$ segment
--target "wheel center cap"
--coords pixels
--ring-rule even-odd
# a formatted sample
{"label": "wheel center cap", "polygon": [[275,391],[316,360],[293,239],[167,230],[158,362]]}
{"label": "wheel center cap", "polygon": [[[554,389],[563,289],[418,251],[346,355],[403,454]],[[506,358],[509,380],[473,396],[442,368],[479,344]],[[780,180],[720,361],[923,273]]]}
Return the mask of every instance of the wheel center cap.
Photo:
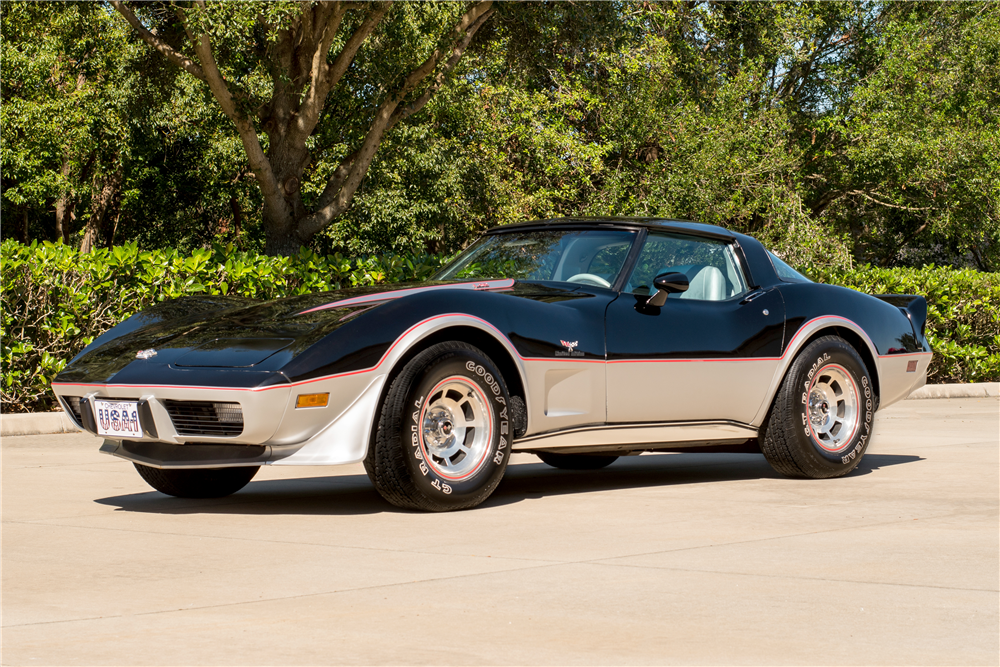
{"label": "wheel center cap", "polygon": [[812,393],[808,404],[810,420],[814,425],[819,426],[823,424],[828,420],[830,412],[829,409],[829,403],[825,396],[820,392],[817,391]]}
{"label": "wheel center cap", "polygon": [[454,433],[454,424],[451,413],[446,409],[438,407],[429,410],[425,417],[423,425],[424,437],[426,443],[432,447],[439,449],[443,449],[447,447]]}

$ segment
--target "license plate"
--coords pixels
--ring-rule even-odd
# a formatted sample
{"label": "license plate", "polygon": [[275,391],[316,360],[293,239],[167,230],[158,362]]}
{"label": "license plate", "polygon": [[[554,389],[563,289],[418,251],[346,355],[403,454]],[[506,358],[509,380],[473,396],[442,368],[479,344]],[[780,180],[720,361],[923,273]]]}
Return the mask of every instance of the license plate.
{"label": "license plate", "polygon": [[119,436],[141,438],[143,434],[138,414],[138,403],[133,401],[113,401],[94,399],[94,407],[98,433],[102,435]]}

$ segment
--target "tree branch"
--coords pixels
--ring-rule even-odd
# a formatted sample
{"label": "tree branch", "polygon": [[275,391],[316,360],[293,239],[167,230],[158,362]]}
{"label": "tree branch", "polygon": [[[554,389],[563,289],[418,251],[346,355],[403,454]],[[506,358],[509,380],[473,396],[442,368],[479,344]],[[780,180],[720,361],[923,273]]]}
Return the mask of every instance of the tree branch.
{"label": "tree branch", "polygon": [[339,191],[344,181],[350,173],[350,169],[357,157],[358,152],[354,152],[342,160],[341,162],[331,175],[322,193],[318,199],[316,205],[316,209],[323,209],[331,204]]}
{"label": "tree branch", "polygon": [[[296,129],[300,136],[308,137],[318,124],[321,112],[332,85],[328,81],[331,67],[327,63],[327,55],[348,9],[343,3],[337,2],[331,14],[327,17],[324,25],[314,27],[314,44],[308,69],[310,86],[301,103],[296,121]],[[372,23],[348,56],[351,61],[362,43],[388,10],[388,6],[378,8],[382,11],[373,22],[371,15],[351,39]],[[350,39],[338,58],[343,57],[351,43]]]}
{"label": "tree branch", "polygon": [[205,80],[205,75],[201,68],[193,61],[177,51],[158,36],[143,26],[132,11],[120,0],[111,0],[111,4],[139,34],[142,39],[173,63],[199,79]]}
{"label": "tree branch", "polygon": [[375,10],[371,12],[362,24],[348,40],[328,70],[325,78],[324,85],[331,89],[337,84],[350,65],[361,46],[382,20],[391,7],[391,2],[383,2],[376,5]]}
{"label": "tree branch", "polygon": [[382,20],[391,7],[391,3],[385,2],[378,4],[348,40],[332,65],[327,65],[326,58],[333,40],[347,11],[347,7],[341,4],[330,17],[313,57],[311,72],[311,85],[300,108],[300,112],[296,120],[296,129],[303,136],[309,136],[319,121],[320,114],[330,91],[340,80],[352,62],[363,43]]}
{"label": "tree branch", "polygon": [[324,204],[313,213],[300,221],[297,231],[300,239],[307,239],[325,227],[337,215],[346,210],[356,190],[365,176],[385,132],[399,121],[422,108],[443,83],[448,73],[460,59],[475,33],[492,13],[492,0],[487,0],[475,4],[463,15],[452,31],[456,37],[450,49],[451,54],[445,66],[425,92],[419,98],[402,110],[398,109],[400,103],[422,81],[434,71],[443,55],[441,49],[437,49],[420,65],[407,75],[402,85],[379,106],[361,148],[351,155],[349,171],[345,176],[347,158],[332,174],[319,202]]}
{"label": "tree branch", "polygon": [[[206,33],[194,36],[195,52],[199,59],[204,73],[204,79],[224,112],[236,127],[247,154],[250,166],[256,177],[261,188],[265,203],[275,220],[290,220],[291,212],[285,201],[270,164],[262,148],[255,128],[250,120],[237,108],[234,100],[217,66],[212,50],[210,38]],[[204,0],[196,0],[203,12],[206,8]]]}
{"label": "tree branch", "polygon": [[409,104],[396,110],[390,120],[387,130],[391,129],[395,124],[421,110],[438,90],[442,87],[448,75],[457,64],[474,36],[478,30],[492,14],[494,10],[491,8],[486,11],[468,28],[466,33],[454,43],[451,50],[452,54],[444,66],[421,96]]}
{"label": "tree branch", "polygon": [[931,209],[931,207],[910,207],[901,205],[897,205],[878,200],[871,196],[860,190],[854,190],[844,193],[848,195],[859,195],[879,205],[891,208],[913,212],[926,211]]}

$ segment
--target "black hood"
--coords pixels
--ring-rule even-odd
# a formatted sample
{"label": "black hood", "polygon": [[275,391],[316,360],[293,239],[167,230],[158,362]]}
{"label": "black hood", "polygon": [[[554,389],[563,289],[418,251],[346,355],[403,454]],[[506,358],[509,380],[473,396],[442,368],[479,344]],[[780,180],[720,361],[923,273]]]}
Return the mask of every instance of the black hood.
{"label": "black hood", "polygon": [[[498,280],[474,282],[430,281],[354,288],[284,298],[263,302],[237,297],[205,296],[185,297],[157,305],[138,314],[101,336],[69,363],[56,382],[147,382],[154,369],[168,367],[193,374],[200,369],[231,369],[235,371],[271,374],[352,321],[352,337],[361,337],[364,329],[383,326],[382,318],[367,315],[404,300],[424,305],[419,310],[424,313],[432,300],[447,305],[468,300],[477,290],[548,302],[585,296],[586,287]],[[139,351],[155,350],[155,355],[137,358]],[[398,308],[392,308],[394,322],[399,320]]]}

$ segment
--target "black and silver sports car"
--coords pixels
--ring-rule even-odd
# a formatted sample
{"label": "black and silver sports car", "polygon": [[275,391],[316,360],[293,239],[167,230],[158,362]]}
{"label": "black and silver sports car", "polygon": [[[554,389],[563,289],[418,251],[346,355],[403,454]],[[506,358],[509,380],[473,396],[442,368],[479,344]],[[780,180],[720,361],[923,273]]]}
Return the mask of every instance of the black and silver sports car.
{"label": "black and silver sports car", "polygon": [[807,280],[748,236],[710,225],[670,220],[573,218],[532,222],[492,229],[427,283],[354,289],[261,302],[232,297],[188,297],[147,309],[102,335],[67,365],[52,387],[79,427],[105,438],[101,451],[130,460],[154,488],[176,497],[230,495],[248,483],[261,465],[325,465],[362,462],[376,488],[391,504],[439,511],[472,507],[486,499],[500,481],[512,452],[531,452],[557,468],[601,468],[622,455],[654,450],[759,451],[785,476],[821,478],[844,475],[857,466],[871,440],[874,413],[924,384],[931,353],[924,331],[927,304],[921,295],[873,296]]}

